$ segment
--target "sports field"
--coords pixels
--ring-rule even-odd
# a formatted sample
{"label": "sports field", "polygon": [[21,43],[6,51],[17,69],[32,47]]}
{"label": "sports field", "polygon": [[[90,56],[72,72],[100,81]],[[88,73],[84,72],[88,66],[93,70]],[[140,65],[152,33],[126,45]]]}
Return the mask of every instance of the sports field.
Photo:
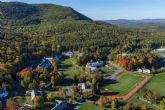
{"label": "sports field", "polygon": [[89,103],[85,103],[81,105],[79,110],[103,110],[105,109],[94,104]]}
{"label": "sports field", "polygon": [[160,73],[162,74],[158,74],[153,76],[151,81],[146,85],[146,88],[155,92],[161,95],[161,96],[165,96],[165,73]]}
{"label": "sports field", "polygon": [[121,74],[117,80],[117,81],[111,84],[111,83],[105,86],[104,89],[107,91],[118,93],[115,95],[121,96],[125,95],[130,92],[134,87],[135,89],[135,86],[141,82],[144,78],[144,77],[134,74],[130,74],[125,73]]}

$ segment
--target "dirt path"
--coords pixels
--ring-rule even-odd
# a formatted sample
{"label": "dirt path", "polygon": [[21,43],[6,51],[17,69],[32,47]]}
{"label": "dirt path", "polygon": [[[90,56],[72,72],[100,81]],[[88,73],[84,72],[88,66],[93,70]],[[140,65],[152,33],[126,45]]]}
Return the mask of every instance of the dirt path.
{"label": "dirt path", "polygon": [[112,96],[116,98],[121,98],[126,101],[140,89],[152,78],[149,76],[145,76],[144,80],[142,81],[133,89],[127,94],[123,96]]}

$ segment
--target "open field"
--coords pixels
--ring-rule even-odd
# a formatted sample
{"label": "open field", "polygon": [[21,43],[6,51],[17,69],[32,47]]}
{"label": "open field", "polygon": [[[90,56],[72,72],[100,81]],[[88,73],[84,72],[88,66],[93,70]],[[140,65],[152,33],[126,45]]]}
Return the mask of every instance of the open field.
{"label": "open field", "polygon": [[[165,81],[165,73],[161,73],[161,74],[154,75],[151,80],[151,81],[146,84],[147,85],[143,87],[146,88],[155,92],[161,95],[161,96],[165,96],[165,87],[164,89]],[[146,103],[148,106],[148,107],[153,108],[150,110],[157,110],[158,108],[141,100],[137,99],[137,97],[142,96],[141,92],[137,92],[136,94],[131,97],[128,101],[129,103],[133,103],[136,102],[140,104]]]}
{"label": "open field", "polygon": [[161,74],[154,75],[152,79],[145,87],[150,90],[154,91],[159,94],[163,96],[165,96],[165,73],[161,73]]}
{"label": "open field", "polygon": [[104,108],[102,108],[94,104],[89,103],[85,103],[81,105],[79,110],[104,110]]}
{"label": "open field", "polygon": [[107,91],[114,92],[117,94],[115,95],[121,96],[126,95],[128,93],[138,84],[144,79],[144,77],[134,74],[128,74],[125,73],[121,74],[116,82],[110,83],[105,86],[105,90]]}
{"label": "open field", "polygon": [[109,68],[103,67],[99,69],[105,74],[109,74],[110,76],[113,72],[114,71],[107,69]]}
{"label": "open field", "polygon": [[66,78],[71,79],[75,78],[74,77],[74,75],[78,74],[83,73],[83,69],[79,66],[75,64],[74,64],[73,60],[75,59],[72,58],[67,58],[69,59],[65,59],[65,60],[61,62],[61,67],[64,72],[64,73],[66,76]]}

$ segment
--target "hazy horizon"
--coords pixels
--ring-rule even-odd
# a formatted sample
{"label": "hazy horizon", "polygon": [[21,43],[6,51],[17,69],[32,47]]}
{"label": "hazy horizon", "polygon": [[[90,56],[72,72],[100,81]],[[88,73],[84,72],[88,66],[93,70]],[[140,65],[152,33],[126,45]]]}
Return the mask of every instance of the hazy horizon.
{"label": "hazy horizon", "polygon": [[89,17],[94,20],[113,20],[124,19],[133,20],[152,19],[165,19],[165,12],[162,10],[165,10],[164,3],[165,5],[165,1],[163,0],[122,0],[81,0],[46,0],[48,1],[42,0],[0,0],[4,2],[15,1],[27,3],[48,3],[71,7],[77,11]]}

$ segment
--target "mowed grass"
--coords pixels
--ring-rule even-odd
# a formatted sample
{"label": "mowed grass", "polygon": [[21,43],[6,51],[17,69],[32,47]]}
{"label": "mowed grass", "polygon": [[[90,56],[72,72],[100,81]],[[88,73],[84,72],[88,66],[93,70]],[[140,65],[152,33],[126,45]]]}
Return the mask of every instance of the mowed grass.
{"label": "mowed grass", "polygon": [[162,74],[158,74],[153,76],[151,81],[145,86],[146,88],[155,92],[162,96],[165,96],[165,73],[160,73]]}
{"label": "mowed grass", "polygon": [[104,110],[104,108],[103,108],[91,103],[85,103],[81,105],[79,109],[80,110]]}
{"label": "mowed grass", "polygon": [[124,73],[120,75],[117,81],[118,82],[116,82],[112,84],[111,83],[105,86],[105,91],[106,89],[110,92],[113,92],[118,93],[116,95],[122,96],[127,94],[128,93],[138,84],[144,79],[144,77],[134,74],[130,74]]}
{"label": "mowed grass", "polygon": [[105,74],[109,74],[110,76],[113,72],[113,71],[106,68],[107,67],[103,67],[99,69]]}
{"label": "mowed grass", "polygon": [[74,64],[74,59],[72,58],[67,58],[69,59],[65,59],[65,60],[61,62],[61,68],[64,72],[64,73],[66,76],[66,78],[71,79],[75,78],[74,77],[74,75],[80,74],[84,72],[83,71],[82,67],[78,66],[79,65]]}

